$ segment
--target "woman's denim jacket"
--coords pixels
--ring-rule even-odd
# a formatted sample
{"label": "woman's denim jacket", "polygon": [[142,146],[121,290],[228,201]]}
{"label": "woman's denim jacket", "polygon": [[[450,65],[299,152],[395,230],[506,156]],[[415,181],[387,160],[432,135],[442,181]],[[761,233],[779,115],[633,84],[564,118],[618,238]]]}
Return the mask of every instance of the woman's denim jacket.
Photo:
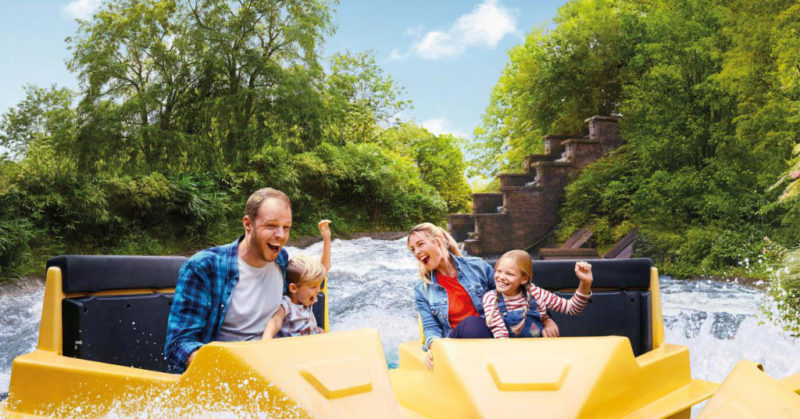
{"label": "woman's denim jacket", "polygon": [[[429,285],[420,280],[414,285],[415,302],[422,324],[425,341],[423,349],[427,350],[433,339],[449,336],[451,329],[448,317],[449,309],[447,294],[445,288],[438,284],[435,273],[431,271],[430,276],[433,283]],[[482,297],[487,291],[495,289],[493,268],[483,259],[475,257],[458,257],[451,253],[450,256],[457,270],[457,280],[465,289],[469,295],[479,315],[483,316],[484,312],[482,304]]]}

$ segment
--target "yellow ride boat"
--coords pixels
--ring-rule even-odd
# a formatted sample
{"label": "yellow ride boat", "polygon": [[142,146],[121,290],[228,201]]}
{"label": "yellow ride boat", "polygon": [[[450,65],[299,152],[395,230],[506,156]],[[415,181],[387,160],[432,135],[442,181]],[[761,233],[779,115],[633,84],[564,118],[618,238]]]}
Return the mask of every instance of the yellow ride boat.
{"label": "yellow ride boat", "polygon": [[[182,374],[168,373],[162,352],[168,313],[178,271],[185,258],[173,257],[119,256],[59,256],[49,261],[37,349],[14,359],[7,399],[0,404],[2,415],[10,418],[92,416],[222,416],[249,417],[497,417],[510,416],[575,417],[689,417],[693,405],[710,398],[699,417],[800,417],[800,373],[779,381],[769,377],[755,364],[742,360],[721,385],[691,378],[688,348],[665,343],[657,270],[649,259],[592,260],[594,276],[593,296],[583,315],[572,317],[554,315],[563,337],[495,340],[441,340],[434,347],[435,370],[426,370],[420,340],[400,344],[398,368],[388,371],[377,330],[367,329],[255,342],[211,343],[202,347],[189,368]],[[539,286],[570,296],[575,283],[571,261],[533,261]],[[326,297],[319,302],[320,323],[328,330]]]}

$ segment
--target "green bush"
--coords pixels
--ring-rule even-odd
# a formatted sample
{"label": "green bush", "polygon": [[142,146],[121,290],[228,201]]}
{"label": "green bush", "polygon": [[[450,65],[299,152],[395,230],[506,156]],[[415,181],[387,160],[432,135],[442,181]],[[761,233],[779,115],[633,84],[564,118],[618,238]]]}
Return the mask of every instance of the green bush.
{"label": "green bush", "polygon": [[30,243],[39,233],[29,219],[23,218],[15,219],[0,219],[0,279],[10,278],[21,274],[19,266],[24,262],[30,248]]}
{"label": "green bush", "polygon": [[[635,175],[638,168],[638,160],[627,146],[623,146],[584,168],[580,176],[566,187],[564,203],[560,211],[562,220],[557,234],[558,241],[563,241],[580,228],[592,223],[594,227],[594,239],[601,248],[621,238],[614,226],[631,220],[634,202],[632,197],[636,189]],[[623,236],[633,228],[628,222],[629,229],[621,235]]]}
{"label": "green bush", "polygon": [[707,254],[703,259],[701,266],[705,269],[719,271],[731,266],[741,266],[748,268],[759,263],[759,258],[763,245],[760,235],[754,226],[745,226],[747,231],[723,230],[716,238],[713,242]]}
{"label": "green bush", "polygon": [[[377,146],[366,144],[350,144],[338,147],[323,143],[312,151],[298,156],[295,160],[302,174],[300,183],[304,198],[298,204],[297,216],[300,223],[315,225],[317,219],[335,216],[354,229],[365,230],[378,228],[391,229],[405,229],[414,224],[425,220],[442,221],[447,211],[446,204],[435,189],[421,180],[419,172],[412,163],[391,157]],[[336,202],[335,206],[329,206],[329,202]],[[317,234],[315,229],[308,233]]]}
{"label": "green bush", "polygon": [[793,336],[800,336],[800,249],[795,249],[785,254],[781,264],[776,264],[774,272],[770,277],[767,293],[772,297],[775,302],[775,306],[764,307],[767,317],[780,325]]}
{"label": "green bush", "polygon": [[[332,28],[328,2],[245,2],[232,10],[227,2],[204,2],[194,7],[180,1],[165,9],[162,4],[111,0],[105,9],[81,24],[76,34],[67,40],[72,51],[69,67],[83,80],[78,90],[28,87],[26,99],[0,117],[0,149],[12,151],[17,162],[0,152],[0,276],[40,269],[43,259],[58,253],[165,253],[184,252],[231,240],[242,232],[241,220],[246,199],[254,190],[269,186],[286,192],[293,201],[295,234],[317,234],[316,222],[322,217],[334,220],[334,232],[403,229],[424,220],[443,222],[446,212],[464,208],[469,194],[459,140],[450,135],[434,135],[424,129],[396,121],[395,116],[408,106],[400,87],[378,67],[370,53],[334,55],[332,65],[324,70],[317,46]],[[129,78],[114,70],[134,57],[148,56],[141,68],[153,77],[133,88]],[[233,73],[218,65],[220,57],[244,57],[243,64]],[[215,16],[221,12],[237,17],[198,27],[196,17]],[[166,52],[161,41],[167,35],[178,47]],[[281,40],[270,48],[262,48],[265,37]],[[234,35],[241,43],[219,42]],[[118,51],[113,57],[101,51]]]}

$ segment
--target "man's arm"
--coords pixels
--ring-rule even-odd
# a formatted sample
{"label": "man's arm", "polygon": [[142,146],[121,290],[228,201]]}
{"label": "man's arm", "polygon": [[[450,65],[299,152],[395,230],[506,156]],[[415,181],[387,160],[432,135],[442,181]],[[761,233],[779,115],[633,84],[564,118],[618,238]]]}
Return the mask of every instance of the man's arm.
{"label": "man's arm", "polygon": [[207,324],[208,315],[211,303],[210,286],[208,276],[195,260],[190,259],[181,268],[168,320],[165,347],[164,353],[170,365],[181,370],[185,369],[193,358],[196,351],[203,345],[202,336]]}

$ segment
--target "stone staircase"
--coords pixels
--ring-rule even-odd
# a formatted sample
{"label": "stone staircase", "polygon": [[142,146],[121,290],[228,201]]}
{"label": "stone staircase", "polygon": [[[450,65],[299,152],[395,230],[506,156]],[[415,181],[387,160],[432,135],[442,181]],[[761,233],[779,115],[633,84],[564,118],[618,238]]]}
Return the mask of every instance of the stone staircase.
{"label": "stone staircase", "polygon": [[452,214],[448,216],[448,228],[456,240],[463,243],[468,254],[476,256],[488,256],[497,255],[512,249],[528,249],[548,235],[559,222],[558,211],[565,186],[575,177],[581,169],[624,142],[619,135],[617,117],[595,116],[586,120],[589,135],[584,137],[548,135],[544,137],[545,153],[526,156],[524,173],[499,174],[500,192],[472,194],[473,210],[472,214]]}

